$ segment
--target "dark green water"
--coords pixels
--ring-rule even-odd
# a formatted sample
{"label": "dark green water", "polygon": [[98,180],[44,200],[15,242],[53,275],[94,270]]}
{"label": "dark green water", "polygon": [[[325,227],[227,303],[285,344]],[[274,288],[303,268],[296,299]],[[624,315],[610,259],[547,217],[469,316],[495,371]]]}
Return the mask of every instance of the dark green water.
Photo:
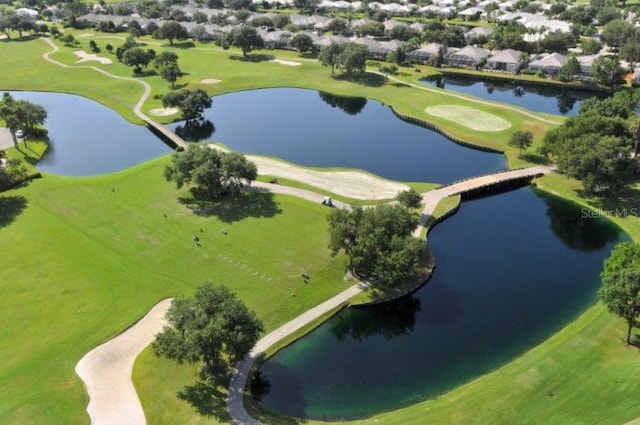
{"label": "dark green water", "polygon": [[331,420],[361,418],[435,397],[498,367],[545,340],[575,318],[594,301],[602,263],[616,242],[626,236],[609,222],[581,218],[586,215],[580,208],[563,200],[536,192],[530,187],[490,197],[463,203],[458,213],[435,228],[428,238],[437,262],[435,274],[427,285],[410,298],[382,307],[345,310],[312,333],[279,353],[261,367],[261,378],[268,381],[267,386],[255,385],[255,393],[266,407],[292,416]]}

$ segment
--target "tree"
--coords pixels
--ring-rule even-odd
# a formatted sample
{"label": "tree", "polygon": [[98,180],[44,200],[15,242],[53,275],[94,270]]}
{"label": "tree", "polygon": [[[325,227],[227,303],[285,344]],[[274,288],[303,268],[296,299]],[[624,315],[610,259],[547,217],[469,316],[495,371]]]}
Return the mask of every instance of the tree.
{"label": "tree", "polygon": [[343,249],[348,258],[350,270],[352,274],[370,279],[377,284],[391,287],[417,279],[421,272],[421,262],[424,257],[425,247],[424,243],[412,237],[411,233],[418,224],[418,218],[402,205],[390,205],[386,204],[366,209],[356,208],[352,211],[341,209],[334,210],[328,215],[329,227],[329,247],[334,255]]}
{"label": "tree", "polygon": [[246,58],[249,52],[250,52],[254,49],[264,47],[264,41],[261,36],[257,33],[256,29],[247,25],[243,25],[231,31],[230,35],[231,45],[232,45],[241,49],[244,57]]}
{"label": "tree", "polygon": [[623,44],[620,50],[620,57],[624,60],[630,62],[632,68],[635,63],[640,62],[640,42],[633,40],[629,40]]}
{"label": "tree", "polygon": [[304,33],[299,33],[292,38],[290,43],[292,47],[299,51],[297,52],[303,53],[312,49],[313,47],[313,41],[310,36]]}
{"label": "tree", "polygon": [[192,17],[192,21],[200,24],[203,23],[207,23],[209,18],[208,17],[204,12],[198,10],[193,13]]}
{"label": "tree", "polygon": [[23,139],[26,146],[28,137],[29,136],[34,134],[38,126],[43,125],[47,118],[47,111],[40,105],[23,100],[18,100],[18,110],[21,117],[21,126],[23,130]]}
{"label": "tree", "polygon": [[255,164],[247,160],[242,154],[235,152],[221,152],[208,146],[194,145],[182,152],[176,152],[172,157],[172,163],[165,168],[165,177],[167,181],[174,181],[178,189],[190,183],[195,184],[195,191],[211,200],[218,199],[226,194],[237,194],[243,185],[248,185],[257,178],[257,168]]}
{"label": "tree", "polygon": [[146,68],[152,59],[152,55],[149,50],[145,50],[139,47],[133,47],[125,51],[122,56],[122,61],[125,65],[129,66],[134,67],[134,72],[139,71],[142,67]]}
{"label": "tree", "polygon": [[186,28],[181,25],[177,22],[166,22],[161,26],[159,27],[155,34],[156,38],[161,39],[167,39],[172,46],[173,40],[177,39],[179,40],[187,38],[187,32]]}
{"label": "tree", "polygon": [[178,364],[202,362],[202,371],[205,376],[209,376],[216,370],[226,370],[242,359],[253,347],[264,330],[264,326],[253,311],[249,310],[239,297],[223,285],[214,285],[208,283],[197,288],[193,298],[181,297],[175,298],[166,314],[168,325],[156,337],[152,344],[152,348],[156,356],[163,357],[176,361]]}
{"label": "tree", "polygon": [[420,208],[422,200],[422,196],[415,189],[411,188],[400,192],[396,195],[395,200],[399,202],[402,205],[410,209],[415,209]]}
{"label": "tree", "polygon": [[23,100],[16,100],[8,93],[4,93],[2,100],[0,102],[0,117],[5,123],[9,129],[15,146],[17,147],[18,143],[16,133],[19,129],[23,129],[24,135],[32,134],[37,126],[44,124],[47,117],[46,111],[42,106]]}
{"label": "tree", "polygon": [[591,73],[598,83],[606,85],[612,85],[617,79],[617,77],[621,70],[618,59],[615,57],[608,57],[600,56],[593,61]]}
{"label": "tree", "polygon": [[603,270],[601,274],[602,285],[598,293],[599,297],[610,312],[626,320],[628,327],[626,341],[627,345],[631,343],[631,332],[633,327],[637,325],[638,317],[640,313],[640,245],[632,242],[625,242],[617,245],[612,251],[610,256],[605,261]]}
{"label": "tree", "polygon": [[337,17],[338,18],[333,18],[327,25],[326,30],[331,32],[335,34],[341,34],[345,33],[348,29],[348,22],[344,19]]}
{"label": "tree", "polygon": [[402,41],[406,41],[413,37],[415,37],[419,35],[417,31],[408,26],[404,25],[400,25],[393,27],[389,33],[389,37],[393,39],[401,40]]}
{"label": "tree", "polygon": [[164,107],[176,107],[180,109],[185,120],[189,121],[199,118],[204,110],[212,105],[212,101],[208,94],[204,90],[200,89],[191,90],[187,89],[168,93],[163,96],[162,101]]}
{"label": "tree", "polygon": [[558,75],[559,80],[568,80],[572,79],[575,75],[579,75],[581,70],[580,63],[574,55],[571,55],[562,67]]}
{"label": "tree", "polygon": [[394,64],[386,64],[380,66],[380,72],[381,72],[386,75],[384,76],[392,75],[396,75],[398,71],[398,66]]}
{"label": "tree", "polygon": [[355,30],[356,35],[360,37],[365,36],[382,36],[384,33],[384,24],[379,22],[375,22],[359,26]]}
{"label": "tree", "polygon": [[345,43],[343,49],[338,58],[341,67],[348,76],[364,73],[366,66],[366,61],[368,53],[368,50],[366,46],[354,43]]}
{"label": "tree", "polygon": [[533,134],[529,131],[524,131],[518,130],[512,134],[508,142],[508,145],[519,149],[519,154],[522,155],[522,151],[532,145],[533,139]]}
{"label": "tree", "polygon": [[170,83],[173,89],[177,80],[182,74],[177,62],[169,62],[168,64],[164,65],[160,68],[160,74],[162,79]]}
{"label": "tree", "polygon": [[601,37],[607,44],[616,49],[617,49],[626,41],[633,38],[635,31],[632,24],[623,20],[617,19],[611,21],[604,26],[601,33]]}
{"label": "tree", "polygon": [[558,165],[559,171],[582,181],[587,195],[605,191],[616,192],[628,186],[634,178],[635,165],[632,158],[633,142],[632,135],[629,131],[629,122],[625,117],[631,113],[627,111],[634,108],[635,103],[632,96],[628,94],[613,95],[613,98],[602,100],[592,100],[581,105],[579,114],[566,120],[562,125],[547,132],[544,136],[541,152],[552,157]]}
{"label": "tree", "polygon": [[156,68],[160,68],[172,62],[177,63],[179,58],[177,54],[173,52],[169,51],[163,51],[157,55],[154,59],[154,64]]}
{"label": "tree", "polygon": [[340,65],[340,61],[339,59],[340,55],[344,49],[344,44],[342,43],[331,42],[329,45],[322,48],[318,57],[320,61],[323,66],[331,66],[331,73],[334,74],[335,67]]}
{"label": "tree", "polygon": [[602,48],[602,45],[597,41],[591,38],[587,38],[582,41],[580,45],[581,46],[582,52],[585,55],[590,55],[598,53]]}

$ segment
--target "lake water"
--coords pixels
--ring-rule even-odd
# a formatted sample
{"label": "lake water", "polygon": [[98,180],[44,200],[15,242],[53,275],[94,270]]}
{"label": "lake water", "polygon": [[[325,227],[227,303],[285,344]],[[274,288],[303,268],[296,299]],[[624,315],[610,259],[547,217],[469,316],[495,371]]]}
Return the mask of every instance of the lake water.
{"label": "lake water", "polygon": [[578,114],[581,101],[589,97],[596,96],[602,98],[608,94],[572,88],[564,88],[560,86],[546,86],[528,85],[517,82],[504,81],[506,82],[479,80],[475,78],[452,76],[438,76],[436,77],[426,77],[419,81],[424,84],[472,95],[481,98],[493,101],[501,102],[523,107],[535,112],[541,112],[556,115],[564,115],[569,116]]}
{"label": "lake water", "polygon": [[531,188],[522,188],[511,192],[463,203],[458,213],[435,228],[428,238],[436,259],[435,274],[425,287],[409,298],[390,305],[361,309],[346,309],[307,336],[281,351],[262,365],[253,391],[267,408],[298,417],[332,420],[360,418],[395,409],[436,396],[497,368],[548,338],[568,323],[594,301],[602,265],[616,241],[624,237],[617,228],[608,222],[582,218],[584,213],[580,208],[563,200],[536,192]]}
{"label": "lake water", "polygon": [[[248,91],[214,97],[212,107],[205,112],[205,118],[214,125],[197,135],[204,140],[212,139],[243,153],[273,156],[306,166],[359,168],[393,180],[447,183],[464,178],[500,170],[507,166],[503,155],[479,151],[458,145],[434,132],[398,119],[389,108],[376,101],[359,98],[344,98],[323,94],[310,90],[280,88]],[[184,123],[174,123],[170,128],[183,128]]]}
{"label": "lake water", "polygon": [[84,176],[103,174],[122,170],[168,153],[172,150],[145,127],[131,124],[114,111],[99,103],[81,96],[59,93],[35,92],[10,92],[14,98],[33,102],[41,105],[46,109],[48,116],[45,126],[48,132],[51,143],[43,159],[37,165],[38,170],[59,175]]}

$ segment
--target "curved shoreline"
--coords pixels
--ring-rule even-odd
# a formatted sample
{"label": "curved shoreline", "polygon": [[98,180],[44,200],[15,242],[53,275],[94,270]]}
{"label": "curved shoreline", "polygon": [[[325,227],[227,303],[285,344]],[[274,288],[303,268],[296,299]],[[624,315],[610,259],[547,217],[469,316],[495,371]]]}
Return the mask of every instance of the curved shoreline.
{"label": "curved shoreline", "polygon": [[[144,101],[142,97],[141,98],[136,105],[136,108],[133,109],[139,117],[138,112],[146,117],[141,111],[141,107],[144,102],[148,96],[150,92],[150,87],[147,83],[137,80],[128,78],[120,77],[109,73],[98,68],[92,67],[84,67],[87,68],[91,68],[111,77],[124,80],[129,80],[136,81],[144,85],[146,84],[145,91],[143,95]],[[63,66],[69,68],[75,68],[75,67],[62,64],[53,60],[48,57],[48,52],[46,60],[47,60],[60,66]],[[557,124],[557,123],[541,118],[535,118],[541,121],[545,121],[550,123]],[[260,423],[256,421],[257,422],[240,422],[243,423]],[[404,84],[409,84],[416,87],[418,87],[414,85],[409,83],[401,82]],[[50,40],[46,40],[51,44]],[[148,91],[146,90],[147,86],[149,89]],[[57,47],[55,47],[55,48],[57,52]],[[240,402],[242,403],[242,399]]]}

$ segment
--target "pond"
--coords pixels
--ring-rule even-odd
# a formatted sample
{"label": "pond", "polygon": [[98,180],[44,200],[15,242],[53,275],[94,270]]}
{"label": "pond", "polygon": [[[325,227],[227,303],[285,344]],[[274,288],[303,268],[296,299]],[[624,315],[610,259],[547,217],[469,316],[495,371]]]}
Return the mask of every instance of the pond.
{"label": "pond", "polygon": [[49,115],[45,123],[49,135],[50,145],[43,159],[37,165],[38,170],[59,175],[84,176],[103,174],[122,170],[168,153],[172,150],[145,127],[131,124],[114,111],[99,103],[80,96],[60,93],[38,92],[10,92],[14,98],[33,102],[42,105]]}
{"label": "pond", "polygon": [[253,386],[254,397],[270,409],[297,417],[328,420],[356,419],[392,410],[436,396],[497,368],[548,338],[572,320],[595,300],[602,263],[616,242],[626,237],[609,221],[586,219],[584,210],[561,199],[540,193],[531,188],[523,188],[511,192],[463,203],[458,213],[435,228],[428,238],[438,266],[431,280],[410,298],[384,306],[344,310],[307,336],[281,351],[263,364]]}
{"label": "pond", "polygon": [[492,101],[501,102],[523,107],[535,112],[569,116],[577,114],[582,100],[595,96],[601,98],[608,97],[606,93],[568,88],[557,86],[524,85],[520,82],[508,81],[481,80],[472,77],[456,76],[448,76],[425,77],[419,81],[424,84],[467,94]]}
{"label": "pond", "polygon": [[234,150],[250,154],[269,155],[306,166],[319,167],[341,167],[358,168],[393,180],[447,183],[464,178],[500,170],[507,166],[503,155],[470,149],[454,143],[437,133],[401,120],[390,109],[379,102],[360,98],[345,98],[308,90],[283,88],[246,91],[214,97],[212,107],[205,111],[205,128],[185,132],[184,122],[175,123],[169,127],[187,138],[219,141]]}

